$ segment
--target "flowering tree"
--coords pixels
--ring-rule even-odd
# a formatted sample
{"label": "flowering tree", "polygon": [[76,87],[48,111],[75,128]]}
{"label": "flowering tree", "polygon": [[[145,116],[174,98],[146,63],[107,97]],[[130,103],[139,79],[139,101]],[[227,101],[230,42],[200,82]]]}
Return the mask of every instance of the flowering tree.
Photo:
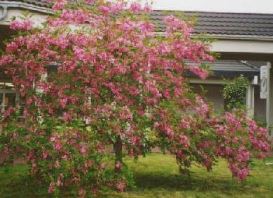
{"label": "flowering tree", "polygon": [[[104,185],[123,191],[130,185],[130,175],[122,161],[123,153],[135,157],[149,152],[151,148],[158,146],[176,156],[179,166],[183,169],[189,168],[192,162],[197,162],[210,170],[219,156],[226,159],[235,178],[244,179],[249,173],[248,166],[251,157],[263,157],[270,148],[267,140],[266,129],[261,128],[253,121],[247,118],[242,112],[226,113],[221,117],[214,117],[210,106],[202,98],[191,91],[184,74],[188,70],[203,79],[208,76],[208,72],[200,66],[203,61],[213,61],[207,44],[191,38],[191,26],[175,16],[168,16],[163,20],[167,28],[162,36],[155,33],[155,28],[149,17],[150,9],[137,3],[127,3],[120,1],[114,3],[101,0],[87,0],[83,2],[69,3],[59,0],[53,6],[54,12],[40,28],[33,27],[29,20],[13,21],[9,28],[20,31],[19,35],[9,42],[0,60],[1,69],[10,77],[24,104],[23,111],[24,122],[18,122],[19,108],[9,108],[2,117],[5,133],[0,136],[1,149],[8,157],[24,156],[31,167],[31,173],[49,184],[49,193],[56,192],[66,186],[74,186],[82,197],[89,193],[95,194]],[[111,152],[111,144],[115,153],[114,158]],[[187,66],[189,61],[196,66]]]}

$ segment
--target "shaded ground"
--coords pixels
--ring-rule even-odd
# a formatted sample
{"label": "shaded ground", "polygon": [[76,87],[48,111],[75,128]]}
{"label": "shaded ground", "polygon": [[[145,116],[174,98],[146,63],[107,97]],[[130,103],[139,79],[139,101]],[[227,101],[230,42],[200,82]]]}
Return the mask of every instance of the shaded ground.
{"label": "shaded ground", "polygon": [[[257,161],[253,162],[251,176],[244,182],[240,183],[232,179],[231,175],[224,161],[220,161],[213,171],[209,173],[203,168],[195,167],[191,168],[191,177],[183,176],[179,175],[176,163],[174,158],[168,155],[156,154],[151,154],[145,158],[141,158],[136,162],[129,160],[126,161],[128,165],[134,172],[136,183],[136,188],[120,194],[111,192],[105,193],[102,197],[138,198],[159,197],[173,198],[194,197],[199,198],[204,197],[236,197],[240,198],[249,197],[258,197],[273,198],[273,165],[266,165],[266,162],[273,162],[273,159],[268,159],[264,161]],[[11,168],[0,168],[0,198],[13,197],[49,197],[46,188],[36,183],[33,183],[26,175],[27,167],[23,165],[18,165]],[[62,197],[74,197],[71,195],[67,194]]]}

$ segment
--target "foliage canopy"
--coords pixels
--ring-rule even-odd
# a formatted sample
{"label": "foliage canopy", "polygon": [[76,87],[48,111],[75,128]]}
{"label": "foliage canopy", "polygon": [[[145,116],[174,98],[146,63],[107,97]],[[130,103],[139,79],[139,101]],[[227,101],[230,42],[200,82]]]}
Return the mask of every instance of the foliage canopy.
{"label": "foliage canopy", "polygon": [[[150,9],[137,3],[111,2],[100,0],[89,0],[69,3],[59,0],[53,4],[54,15],[49,17],[41,28],[32,27],[30,20],[13,21],[10,28],[19,31],[18,35],[8,43],[0,59],[0,66],[11,79],[24,104],[23,111],[24,121],[19,122],[19,107],[9,108],[1,117],[4,130],[0,137],[0,149],[8,156],[7,161],[18,156],[23,156],[31,167],[31,174],[49,185],[48,193],[57,193],[68,185],[76,188],[81,198],[90,193],[93,195],[107,186],[123,192],[132,182],[131,175],[121,160],[124,153],[135,158],[150,151],[153,147],[160,147],[174,155],[181,170],[187,170],[194,161],[210,170],[219,157],[225,158],[234,176],[243,180],[249,173],[248,165],[252,157],[263,157],[270,148],[267,139],[267,130],[258,126],[242,112],[226,113],[221,117],[215,117],[212,110],[203,98],[193,93],[188,86],[184,73],[189,70],[204,80],[208,76],[208,72],[198,66],[205,61],[214,61],[207,44],[191,38],[192,27],[184,21],[174,16],[166,16],[164,20],[166,28],[161,37],[155,33],[155,28],[149,17]],[[110,150],[112,144],[114,148],[115,158]],[[196,66],[186,65],[189,61]]]}

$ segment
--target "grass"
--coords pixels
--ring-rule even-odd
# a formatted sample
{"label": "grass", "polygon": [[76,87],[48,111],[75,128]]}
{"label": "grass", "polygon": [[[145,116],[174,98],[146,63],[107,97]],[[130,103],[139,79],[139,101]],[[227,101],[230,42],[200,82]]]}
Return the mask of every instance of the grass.
{"label": "grass", "polygon": [[[245,181],[240,183],[235,180],[233,180],[225,162],[221,160],[211,173],[202,168],[195,166],[191,169],[192,173],[190,177],[180,175],[174,158],[172,156],[159,154],[152,154],[144,158],[140,158],[136,163],[132,160],[125,160],[134,173],[136,182],[136,188],[124,193],[117,193],[109,192],[102,195],[102,197],[112,198],[157,198],[155,197],[162,198],[180,198],[187,197],[191,198],[236,197],[241,198],[252,197],[259,198],[257,197],[273,198],[273,165],[266,165],[266,161],[273,161],[273,159],[268,159],[264,161],[254,161],[250,177]],[[47,188],[32,182],[26,175],[27,167],[23,165],[18,165],[14,167],[4,168],[0,169],[0,198],[13,197],[23,198],[40,197],[50,197],[47,193]]]}

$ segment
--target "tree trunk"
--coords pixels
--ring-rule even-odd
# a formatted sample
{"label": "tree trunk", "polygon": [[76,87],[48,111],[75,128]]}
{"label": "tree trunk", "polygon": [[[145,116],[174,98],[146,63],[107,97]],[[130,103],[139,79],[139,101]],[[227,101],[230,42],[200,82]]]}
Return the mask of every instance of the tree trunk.
{"label": "tree trunk", "polygon": [[123,163],[122,162],[122,143],[121,138],[122,137],[118,136],[116,142],[114,144],[115,160],[117,162]]}

